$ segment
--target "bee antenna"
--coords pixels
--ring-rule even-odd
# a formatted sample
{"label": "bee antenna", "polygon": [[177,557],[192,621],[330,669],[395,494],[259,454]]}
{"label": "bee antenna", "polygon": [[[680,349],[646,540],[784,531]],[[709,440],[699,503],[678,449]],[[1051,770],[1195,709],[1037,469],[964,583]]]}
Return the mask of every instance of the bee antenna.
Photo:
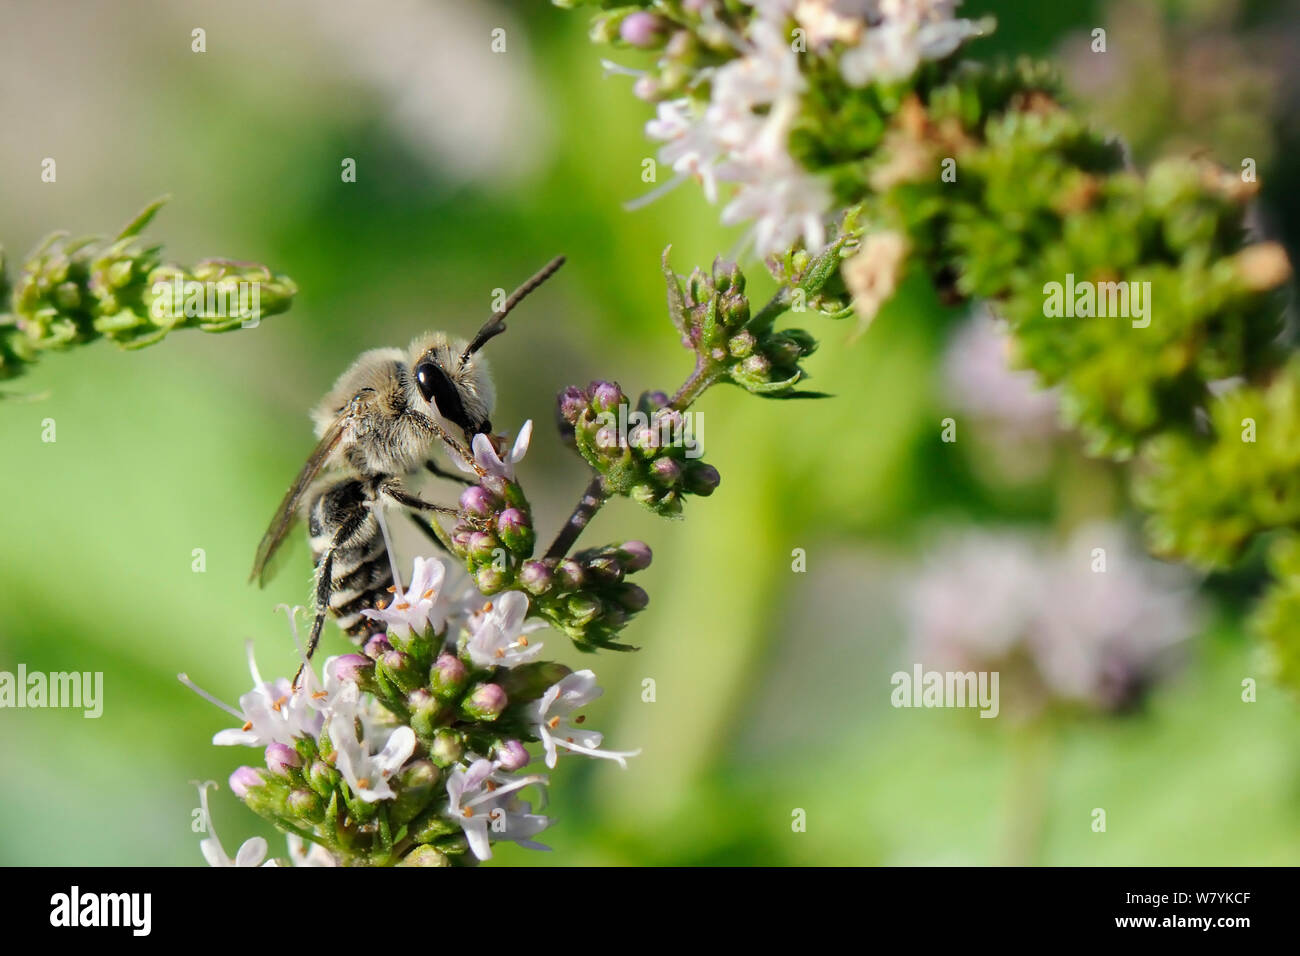
{"label": "bee antenna", "polygon": [[561,255],[555,258],[514,291],[506,301],[501,309],[494,313],[478,332],[460,356],[460,365],[464,366],[471,356],[480,349],[488,341],[506,330],[505,318],[520,302],[553,275],[566,262],[566,257]]}

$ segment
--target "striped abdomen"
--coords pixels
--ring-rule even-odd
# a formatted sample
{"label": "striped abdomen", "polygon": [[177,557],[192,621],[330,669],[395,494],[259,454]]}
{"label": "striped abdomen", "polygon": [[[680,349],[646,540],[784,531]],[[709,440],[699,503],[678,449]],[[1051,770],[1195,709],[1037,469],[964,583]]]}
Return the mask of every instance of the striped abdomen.
{"label": "striped abdomen", "polygon": [[322,572],[326,556],[331,550],[328,609],[342,629],[352,636],[366,636],[385,630],[383,623],[363,616],[361,611],[391,600],[392,573],[382,533],[369,505],[374,496],[373,482],[361,479],[345,479],[323,489],[312,502],[308,517],[311,549],[318,577]]}

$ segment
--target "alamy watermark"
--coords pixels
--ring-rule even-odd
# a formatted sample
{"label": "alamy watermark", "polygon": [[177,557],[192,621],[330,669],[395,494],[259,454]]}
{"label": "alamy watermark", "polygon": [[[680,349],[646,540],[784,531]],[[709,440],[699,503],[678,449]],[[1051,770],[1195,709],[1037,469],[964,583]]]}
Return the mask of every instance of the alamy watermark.
{"label": "alamy watermark", "polygon": [[17,672],[0,671],[0,708],[60,708],[83,709],[85,718],[100,718],[103,710],[103,672],[28,672],[25,664],[19,664]]}
{"label": "alamy watermark", "polygon": [[151,931],[151,892],[115,893],[82,893],[78,885],[73,885],[68,893],[57,893],[51,896],[50,925],[54,927],[128,927],[134,936],[149,936]]}
{"label": "alamy watermark", "polygon": [[621,403],[616,410],[600,412],[595,418],[601,427],[595,437],[596,444],[603,449],[624,446],[651,448],[684,447],[686,458],[697,459],[703,455],[703,413],[660,409],[650,414]]}
{"label": "alamy watermark", "polygon": [[1126,317],[1132,319],[1132,328],[1145,328],[1151,324],[1151,281],[1075,281],[1074,273],[1067,273],[1065,284],[1053,281],[1043,285],[1044,300],[1043,313],[1045,317]]}
{"label": "alamy watermark", "polygon": [[999,671],[944,672],[923,670],[918,662],[911,673],[904,671],[895,672],[890,679],[894,689],[891,695],[891,705],[897,708],[923,707],[928,708],[979,708],[981,718],[996,718],[999,712]]}
{"label": "alamy watermark", "polygon": [[176,320],[182,318],[240,318],[244,328],[256,328],[260,318],[260,283],[256,281],[229,279],[203,282],[174,275],[171,279],[154,281],[152,288],[154,298],[150,305],[151,317],[162,325],[167,319]]}

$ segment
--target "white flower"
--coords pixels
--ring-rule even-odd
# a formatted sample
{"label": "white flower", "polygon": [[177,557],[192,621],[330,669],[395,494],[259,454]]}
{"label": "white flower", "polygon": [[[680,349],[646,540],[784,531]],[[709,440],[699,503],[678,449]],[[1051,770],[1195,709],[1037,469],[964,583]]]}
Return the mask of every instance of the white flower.
{"label": "white flower", "polygon": [[543,815],[531,813],[531,804],[516,797],[514,792],[534,784],[546,785],[546,778],[538,775],[516,777],[496,769],[490,760],[476,758],[467,766],[455,766],[447,781],[448,815],[460,825],[466,836],[471,850],[480,861],[491,858],[490,839],[514,841],[528,848],[545,850],[549,848],[530,839],[551,825],[551,820]]}
{"label": "white flower", "polygon": [[262,865],[269,849],[266,840],[261,837],[253,837],[247,840],[241,845],[233,859],[226,854],[212,823],[207,800],[207,790],[209,785],[216,786],[211,781],[198,785],[202,819],[208,836],[200,842],[200,849],[207,863],[213,867],[256,867]]}
{"label": "white flower", "polygon": [[471,634],[467,646],[472,662],[481,669],[499,666],[511,668],[535,659],[544,646],[541,642],[529,640],[525,635],[546,626],[543,621],[526,618],[529,605],[528,596],[521,591],[508,591],[495,596],[469,617],[468,625]]}
{"label": "white flower", "polygon": [[807,83],[799,68],[799,59],[778,24],[759,19],[752,23],[747,38],[735,38],[743,54],[712,72],[710,102],[697,114],[688,98],[659,103],[657,117],[646,124],[647,136],[664,142],[658,161],[670,165],[680,175],[699,179],[709,202],[717,201],[719,181],[740,185],[721,216],[725,224],[754,220],[753,235],[760,255],[781,251],[800,238],[810,249],[819,249],[825,242],[824,219],[831,206],[830,190],[820,178],[806,171],[789,155],[788,140]]}
{"label": "white flower", "polygon": [[969,20],[951,18],[955,4],[951,0],[936,2],[929,0],[880,0],[881,23],[868,28],[855,48],[845,53],[840,62],[841,73],[847,82],[857,87],[876,81],[894,82],[908,79],[924,61],[941,59],[953,53],[964,40],[983,33],[981,25]]}
{"label": "white flower", "polygon": [[708,201],[712,203],[717,201],[717,180],[713,167],[723,153],[709,126],[701,119],[691,118],[689,100],[679,99],[658,103],[657,118],[647,122],[645,130],[648,137],[665,142],[659,153],[659,161],[670,166],[678,174],[694,178],[701,183]]}
{"label": "white flower", "polygon": [[1114,711],[1130,704],[1173,663],[1179,646],[1194,629],[1197,617],[1187,575],[1178,568],[1162,565],[1139,551],[1119,528],[1109,525],[1082,526],[1063,548],[1050,548],[1038,537],[1010,532],[970,532],[938,549],[911,588],[910,615],[919,662],[929,667],[957,670],[984,668],[1028,674],[1044,696]]}
{"label": "white flower", "polygon": [[302,867],[338,867],[340,862],[324,847],[313,842],[309,842],[294,834],[287,834],[288,857],[292,865]]}
{"label": "white flower", "polygon": [[373,754],[369,727],[363,727],[363,736],[358,740],[355,724],[357,708],[357,685],[349,685],[340,696],[340,705],[331,715],[329,721],[330,739],[337,751],[335,766],[344,777],[355,794],[367,803],[393,798],[395,794],[388,783],[388,778],[403,766],[410,757],[416,745],[416,735],[409,726],[400,726],[392,731],[382,749]]}
{"label": "white flower", "polygon": [[1197,625],[1197,610],[1189,589],[1190,577],[1180,568],[1151,560],[1116,526],[1097,523],[1079,527],[1049,567],[1042,597],[1044,608],[1040,627],[1031,636],[1030,645],[1043,678],[1057,696],[1109,709],[1123,707],[1178,660],[1180,646]]}
{"label": "white flower", "polygon": [[807,85],[799,69],[799,60],[788,39],[775,24],[760,19],[752,24],[749,34],[750,47],[745,56],[732,60],[717,70],[713,78],[712,105],[723,112],[752,113],[755,108],[798,96]]}
{"label": "white flower", "polygon": [[1044,562],[1037,539],[1010,532],[981,531],[955,535],[942,542],[925,560],[923,568],[907,589],[906,606],[920,661],[928,666],[962,670],[1000,660],[1024,639],[1036,622],[1035,598],[1045,589]]}
{"label": "white flower", "polygon": [[368,618],[383,621],[389,632],[401,637],[407,637],[414,633],[422,634],[431,628],[435,633],[441,632],[445,625],[448,608],[445,602],[439,600],[446,572],[443,562],[435,558],[416,557],[410,582],[405,593],[395,593],[392,601],[384,608],[366,609],[361,613]]}
{"label": "white flower", "polygon": [[240,709],[236,710],[197,686],[184,674],[177,675],[181,682],[209,701],[241,721],[242,727],[219,731],[213,738],[213,744],[221,746],[238,745],[261,747],[277,742],[292,746],[296,737],[315,737],[319,732],[323,718],[313,705],[310,695],[301,687],[295,691],[286,677],[270,683],[263,681],[256,665],[251,640],[246,645],[249,668],[254,681],[254,688],[239,698]]}
{"label": "white flower", "polygon": [[[530,443],[533,423],[528,419],[521,428],[510,451],[503,460],[498,453],[490,437],[485,434],[475,435],[472,444],[473,457],[477,465],[489,475],[513,482],[515,473],[514,466],[524,458]],[[455,462],[462,471],[473,473],[474,469],[467,463],[456,457]]]}
{"label": "white flower", "polygon": [[546,754],[546,765],[552,769],[557,765],[558,747],[590,756],[613,760],[626,770],[626,757],[637,756],[641,751],[619,752],[598,749],[604,737],[598,732],[577,726],[583,719],[569,720],[573,712],[599,697],[604,691],[596,683],[595,674],[589,669],[570,674],[549,688],[540,699],[530,704],[528,715],[534,733],[543,743]]}

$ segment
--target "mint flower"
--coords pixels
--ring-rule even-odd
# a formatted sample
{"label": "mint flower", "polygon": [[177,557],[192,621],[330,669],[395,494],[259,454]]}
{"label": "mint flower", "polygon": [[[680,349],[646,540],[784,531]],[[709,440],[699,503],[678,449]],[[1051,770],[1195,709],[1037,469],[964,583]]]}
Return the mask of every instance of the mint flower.
{"label": "mint flower", "polygon": [[304,840],[296,834],[287,834],[288,858],[291,864],[298,867],[336,867],[340,865],[338,860],[326,849],[318,844]]}
{"label": "mint flower", "polygon": [[604,737],[598,732],[576,726],[584,721],[581,715],[571,722],[570,717],[574,711],[586,705],[603,694],[603,689],[596,685],[596,675],[590,669],[572,673],[547,689],[543,696],[530,706],[528,716],[533,733],[542,741],[546,754],[546,765],[552,769],[556,766],[559,748],[594,757],[613,760],[626,770],[626,758],[638,755],[641,751],[619,752],[598,749]]}
{"label": "mint flower", "polygon": [[928,667],[958,670],[980,668],[1003,671],[1031,693],[1014,695],[1017,700],[1079,704],[1105,712],[1120,711],[1138,702],[1145,691],[1177,662],[1183,642],[1195,631],[1199,617],[1186,572],[1146,558],[1121,529],[1106,523],[1080,527],[1063,546],[1053,547],[1039,537],[1019,532],[974,531],[949,539],[933,552],[910,586],[907,606],[918,661]]}
{"label": "mint flower", "polygon": [[[504,459],[499,454],[491,438],[485,434],[475,435],[472,444],[472,450],[475,463],[488,475],[508,481],[514,481],[515,475],[514,466],[524,458],[530,444],[533,424],[531,420],[527,420],[521,428],[510,451]],[[457,457],[456,463],[463,471],[470,473],[475,470]]]}
{"label": "mint flower", "polygon": [[331,714],[329,722],[330,740],[337,750],[335,765],[358,797],[368,803],[392,799],[395,795],[388,782],[388,778],[402,767],[411,756],[417,743],[414,731],[409,726],[400,726],[393,730],[379,753],[372,753],[371,735],[375,729],[364,724],[361,738],[357,735],[355,719],[356,698],[355,685],[351,685],[354,690],[341,696],[339,707]]}
{"label": "mint flower", "polygon": [[840,63],[843,78],[853,86],[863,86],[873,82],[896,82],[910,78],[924,60],[938,60],[949,56],[967,39],[982,34],[982,28],[972,21],[953,18],[953,13],[960,0],[878,0],[880,22],[864,30],[857,46],[843,54]]}
{"label": "mint flower", "polygon": [[255,867],[262,866],[268,851],[268,844],[263,837],[253,837],[242,843],[233,859],[227,855],[222,846],[211,818],[207,797],[207,791],[209,784],[215,787],[213,782],[197,784],[201,808],[202,819],[209,835],[200,842],[200,849],[209,866],[216,867]]}
{"label": "mint flower", "polygon": [[536,659],[544,646],[541,642],[528,640],[527,634],[546,627],[545,622],[537,619],[528,619],[529,599],[522,591],[508,591],[495,596],[470,617],[471,636],[466,646],[471,660],[475,666],[482,668],[503,667],[512,668]]}
{"label": "mint flower", "polygon": [[301,689],[294,691],[288,678],[279,678],[272,682],[263,681],[257,667],[253,652],[252,640],[246,642],[247,661],[255,686],[238,699],[241,707],[237,710],[197,686],[184,674],[177,675],[180,681],[208,701],[241,721],[242,726],[219,731],[213,738],[213,745],[265,747],[273,742],[292,746],[295,737],[318,735],[323,718],[313,705],[310,696]]}
{"label": "mint flower", "polygon": [[646,123],[645,132],[648,137],[665,143],[658,156],[660,162],[670,166],[680,176],[668,183],[663,191],[676,185],[688,176],[697,180],[702,186],[706,198],[711,204],[717,201],[717,178],[713,168],[722,155],[722,150],[706,123],[695,121],[691,114],[691,101],[685,98],[661,102],[657,106],[657,117]]}
{"label": "mint flower", "polygon": [[547,778],[535,775],[516,777],[496,769],[491,760],[474,759],[468,766],[454,767],[447,784],[448,803],[446,812],[463,830],[471,851],[478,860],[491,859],[489,831],[495,838],[508,840],[532,849],[549,850],[546,846],[533,842],[531,838],[548,828],[552,821],[545,816],[532,813],[530,804],[515,797],[514,792],[534,784],[546,785]]}
{"label": "mint flower", "polygon": [[722,220],[729,224],[753,220],[752,237],[761,255],[779,252],[801,237],[814,250],[825,243],[824,219],[831,206],[831,194],[824,182],[799,166],[789,155],[788,140],[806,82],[800,71],[798,58],[778,24],[760,19],[753,22],[746,37],[735,37],[740,55],[711,73],[711,96],[707,105],[697,105],[687,98],[660,103],[657,117],[646,124],[646,135],[665,143],[659,154],[659,161],[701,182],[709,202],[717,201],[717,181],[737,184],[737,194],[723,210]]}
{"label": "mint flower", "polygon": [[415,557],[411,581],[405,592],[396,591],[392,601],[384,608],[363,610],[363,616],[384,622],[389,632],[398,637],[408,637],[412,634],[422,635],[431,629],[435,633],[441,633],[445,626],[448,607],[446,603],[439,600],[446,572],[443,562],[435,558]]}

